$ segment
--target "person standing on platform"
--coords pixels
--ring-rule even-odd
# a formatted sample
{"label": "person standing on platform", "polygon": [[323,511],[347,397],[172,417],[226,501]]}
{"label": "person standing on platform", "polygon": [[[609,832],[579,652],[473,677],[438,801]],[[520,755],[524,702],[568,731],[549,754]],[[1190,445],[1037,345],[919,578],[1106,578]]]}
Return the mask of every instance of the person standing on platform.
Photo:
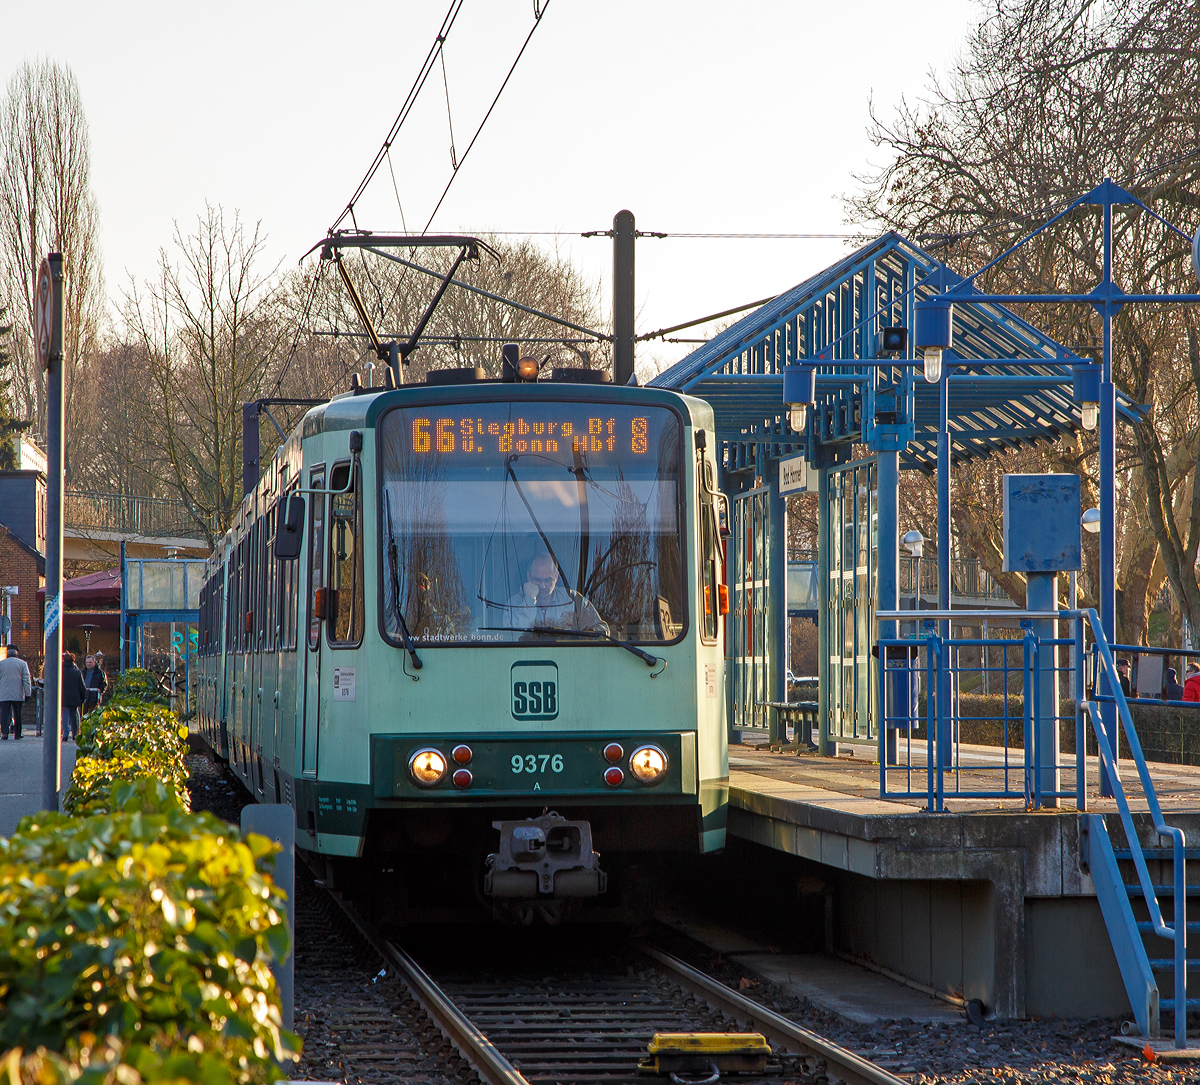
{"label": "person standing on platform", "polygon": [[99,664],[96,655],[87,655],[85,662],[85,667],[83,671],[83,678],[86,691],[86,696],[82,713],[86,715],[99,706],[107,686],[107,679],[103,669]]}
{"label": "person standing on platform", "polygon": [[25,699],[32,694],[31,675],[27,664],[20,656],[19,650],[15,646],[9,645],[7,658],[0,660],[0,736],[4,740],[9,739],[10,719],[12,724],[14,741],[22,738],[22,712]]}
{"label": "person standing on platform", "polygon": [[87,692],[82,675],[75,663],[75,654],[69,651],[63,653],[61,698],[62,712],[62,741],[77,740],[79,731],[80,707],[86,702]]}
{"label": "person standing on platform", "polygon": [[1162,697],[1163,701],[1180,701],[1184,699],[1184,687],[1177,681],[1177,672],[1175,668],[1167,668]]}
{"label": "person standing on platform", "polygon": [[1116,664],[1121,688],[1127,698],[1131,696],[1131,686],[1129,676],[1129,671],[1130,665],[1127,659],[1122,658],[1117,660]]}
{"label": "person standing on platform", "polygon": [[1189,702],[1200,702],[1200,664],[1190,660],[1187,666],[1187,676],[1184,682],[1182,700]]}

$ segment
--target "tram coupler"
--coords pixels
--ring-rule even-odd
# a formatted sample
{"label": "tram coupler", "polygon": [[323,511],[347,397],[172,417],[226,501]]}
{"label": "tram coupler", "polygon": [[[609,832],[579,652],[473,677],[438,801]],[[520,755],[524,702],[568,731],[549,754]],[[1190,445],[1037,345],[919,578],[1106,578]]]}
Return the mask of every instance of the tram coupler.
{"label": "tram coupler", "polygon": [[483,891],[494,898],[510,899],[565,898],[595,897],[606,891],[607,875],[599,866],[599,853],[593,850],[590,822],[570,821],[553,812],[547,812],[537,817],[518,821],[498,821],[491,823],[500,833],[499,851],[488,856]]}

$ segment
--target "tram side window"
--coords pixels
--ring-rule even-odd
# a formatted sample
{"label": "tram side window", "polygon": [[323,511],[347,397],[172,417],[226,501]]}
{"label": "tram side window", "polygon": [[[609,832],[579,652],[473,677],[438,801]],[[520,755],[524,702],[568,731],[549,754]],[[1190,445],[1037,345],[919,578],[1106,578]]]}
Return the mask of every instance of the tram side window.
{"label": "tram side window", "polygon": [[[297,626],[299,561],[282,561],[277,564],[278,590],[278,612],[277,616],[279,647],[281,651],[295,652],[297,645]],[[279,523],[277,519],[276,532],[279,528]],[[286,508],[286,501],[281,507]]]}
{"label": "tram side window", "polygon": [[246,536],[239,545],[239,589],[238,628],[239,646],[242,653],[247,653],[250,649],[250,634],[248,628],[247,616],[250,610],[251,571],[249,565],[250,536]]}
{"label": "tram side window", "polygon": [[[330,528],[328,637],[330,644],[346,646],[358,643],[362,640],[364,599],[363,581],[361,483],[356,470],[351,481],[352,464],[335,464],[330,477],[330,489],[333,493],[330,504]],[[348,482],[350,486],[346,493],[335,492],[346,489]]]}
{"label": "tram side window", "polygon": [[[223,602],[226,608],[230,608],[236,593],[236,575],[237,571],[236,556],[236,551],[233,551],[230,559],[228,592],[226,598]],[[232,651],[233,647],[232,639],[234,624],[227,609],[223,626],[224,630],[224,648],[226,652]]]}
{"label": "tram side window", "polygon": [[219,566],[215,581],[215,596],[213,606],[213,615],[212,654],[216,655],[220,654],[218,647],[224,626],[223,622],[224,588],[225,566]]}
{"label": "tram side window", "polygon": [[700,528],[700,545],[701,635],[704,640],[715,641],[718,627],[718,534],[711,489],[711,466],[703,456],[698,465],[698,476],[701,480],[699,494]]}
{"label": "tram side window", "polygon": [[[321,619],[317,614],[316,599],[317,593],[324,585],[323,569],[324,565],[325,515],[326,502],[323,495],[314,492],[311,501],[309,556],[310,560],[309,573],[308,631],[307,638],[308,646],[313,649],[319,647]],[[324,471],[314,471],[310,476],[310,487],[315,491],[322,490],[324,483]]]}

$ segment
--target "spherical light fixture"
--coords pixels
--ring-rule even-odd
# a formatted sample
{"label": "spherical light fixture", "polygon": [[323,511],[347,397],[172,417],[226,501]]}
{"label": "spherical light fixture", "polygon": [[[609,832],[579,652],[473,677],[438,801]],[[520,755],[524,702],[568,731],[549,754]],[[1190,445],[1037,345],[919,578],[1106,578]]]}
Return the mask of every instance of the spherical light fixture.
{"label": "spherical light fixture", "polygon": [[909,531],[903,536],[902,541],[903,545],[908,549],[913,557],[918,558],[923,557],[923,546],[925,539],[921,532],[917,528]]}
{"label": "spherical light fixture", "polygon": [[1081,518],[1081,524],[1084,530],[1091,534],[1098,534],[1101,528],[1101,513],[1100,509],[1092,507],[1085,511]]}

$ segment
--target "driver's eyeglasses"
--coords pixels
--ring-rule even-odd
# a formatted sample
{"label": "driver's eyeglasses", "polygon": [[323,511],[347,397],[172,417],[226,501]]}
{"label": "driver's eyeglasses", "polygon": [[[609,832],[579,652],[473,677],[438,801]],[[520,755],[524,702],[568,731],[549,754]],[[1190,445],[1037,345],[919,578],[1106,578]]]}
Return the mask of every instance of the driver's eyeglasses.
{"label": "driver's eyeglasses", "polygon": [[557,581],[557,576],[553,575],[552,576],[541,578],[534,576],[529,577],[530,582],[542,587],[552,587]]}

